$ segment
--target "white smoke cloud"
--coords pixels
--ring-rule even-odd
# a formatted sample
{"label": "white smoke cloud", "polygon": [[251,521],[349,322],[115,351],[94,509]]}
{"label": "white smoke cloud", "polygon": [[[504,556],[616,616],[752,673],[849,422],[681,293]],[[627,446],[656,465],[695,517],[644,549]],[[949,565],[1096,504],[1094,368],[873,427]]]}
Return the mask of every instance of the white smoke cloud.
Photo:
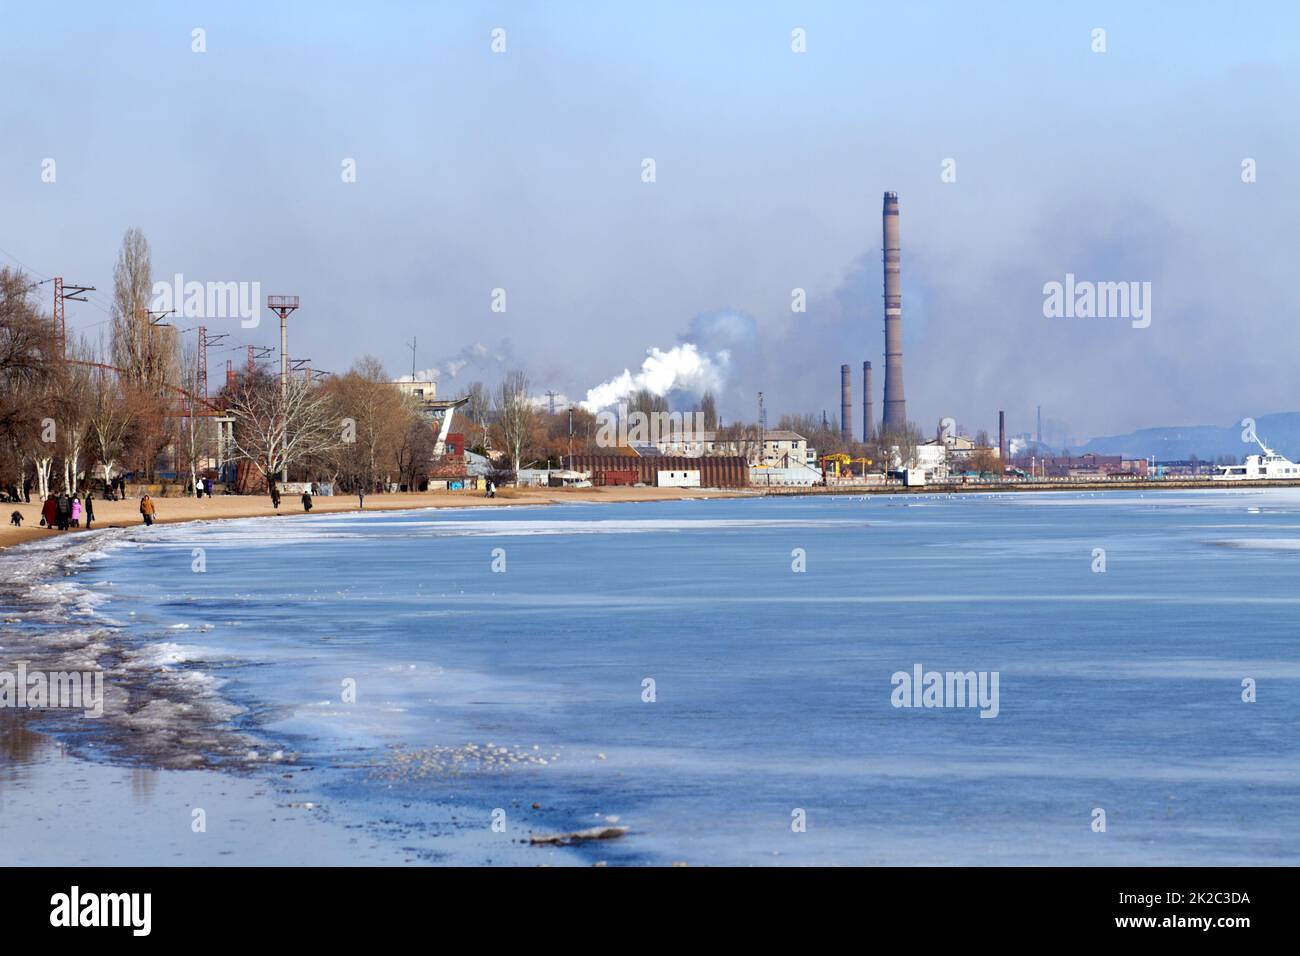
{"label": "white smoke cloud", "polygon": [[[428,381],[441,382],[445,379],[455,379],[468,367],[477,372],[499,372],[515,362],[513,348],[509,340],[502,340],[497,346],[491,347],[481,342],[477,342],[460,350],[456,355],[446,359],[439,364],[417,372],[414,381]],[[410,374],[403,374],[396,381],[412,381]]]}
{"label": "white smoke cloud", "polygon": [[442,372],[438,367],[417,371],[414,377],[408,373],[399,376],[395,381],[402,382],[437,382]]}
{"label": "white smoke cloud", "polygon": [[656,396],[662,396],[678,391],[700,394],[707,390],[718,390],[723,386],[731,355],[725,349],[711,355],[700,351],[695,344],[687,342],[665,351],[653,347],[649,349],[639,372],[634,373],[626,369],[618,376],[587,391],[586,400],[580,403],[587,411],[594,412],[607,408],[641,389],[646,389]]}

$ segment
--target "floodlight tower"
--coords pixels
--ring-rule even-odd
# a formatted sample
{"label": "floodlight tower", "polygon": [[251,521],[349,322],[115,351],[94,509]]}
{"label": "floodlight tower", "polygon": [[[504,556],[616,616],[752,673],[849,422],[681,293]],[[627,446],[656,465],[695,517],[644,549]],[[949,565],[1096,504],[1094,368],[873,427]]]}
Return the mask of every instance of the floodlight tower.
{"label": "floodlight tower", "polygon": [[[281,358],[281,392],[282,406],[287,406],[289,374],[289,367],[287,353],[287,317],[299,308],[299,296],[269,295],[267,301],[267,307],[278,315],[280,320],[281,340],[280,354]],[[281,482],[288,482],[287,458],[281,472]]]}

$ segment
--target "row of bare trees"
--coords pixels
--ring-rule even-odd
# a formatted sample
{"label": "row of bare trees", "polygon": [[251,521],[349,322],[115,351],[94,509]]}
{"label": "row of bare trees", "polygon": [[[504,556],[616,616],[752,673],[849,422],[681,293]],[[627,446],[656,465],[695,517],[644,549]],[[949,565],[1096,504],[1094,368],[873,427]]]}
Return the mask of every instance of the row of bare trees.
{"label": "row of bare trees", "polygon": [[252,467],[260,481],[268,486],[286,475],[292,480],[332,482],[344,490],[387,488],[395,483],[416,491],[426,475],[436,440],[433,425],[422,413],[418,403],[398,390],[378,360],[366,355],[347,372],[315,383],[303,376],[291,376],[286,382],[261,370],[241,376],[218,397],[234,421],[233,453]]}
{"label": "row of bare trees", "polygon": [[[78,491],[93,477],[106,480],[127,470],[151,476],[160,451],[173,443],[174,431],[161,378],[120,376],[110,368],[109,353],[74,335],[63,350],[51,316],[41,310],[37,300],[38,285],[21,272],[0,267],[0,490],[7,498]],[[154,338],[155,365],[167,354],[167,339],[155,332],[137,330]],[[122,318],[114,305],[114,323]]]}

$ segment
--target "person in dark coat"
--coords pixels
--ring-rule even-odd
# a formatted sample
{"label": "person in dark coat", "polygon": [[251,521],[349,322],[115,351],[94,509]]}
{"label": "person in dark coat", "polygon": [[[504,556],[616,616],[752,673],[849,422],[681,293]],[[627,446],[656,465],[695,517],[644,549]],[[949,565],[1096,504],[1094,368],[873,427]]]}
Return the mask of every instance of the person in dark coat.
{"label": "person in dark coat", "polygon": [[50,494],[42,507],[42,516],[44,525],[51,530],[55,529],[57,522],[57,514],[58,510],[57,499],[55,495]]}
{"label": "person in dark coat", "polygon": [[68,530],[71,519],[71,505],[70,498],[65,494],[60,494],[56,501],[56,519],[58,530]]}
{"label": "person in dark coat", "polygon": [[85,492],[83,511],[85,519],[85,527],[89,530],[94,519],[93,498],[88,487]]}
{"label": "person in dark coat", "polygon": [[212,495],[213,482],[211,477],[205,477],[203,480],[204,491],[208,499],[211,499]]}
{"label": "person in dark coat", "polygon": [[272,481],[270,493],[274,508],[278,511],[280,506],[281,498],[280,492],[277,484]]}
{"label": "person in dark coat", "polygon": [[301,498],[303,506],[305,512],[310,512],[312,508],[312,496],[309,490],[303,493]]}

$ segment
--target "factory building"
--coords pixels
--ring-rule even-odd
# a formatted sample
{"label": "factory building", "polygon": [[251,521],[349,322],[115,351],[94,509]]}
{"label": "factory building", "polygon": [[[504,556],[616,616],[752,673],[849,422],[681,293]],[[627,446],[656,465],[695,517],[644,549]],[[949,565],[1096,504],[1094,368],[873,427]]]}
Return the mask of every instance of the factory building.
{"label": "factory building", "polygon": [[651,443],[634,443],[632,447],[642,455],[651,454],[689,458],[716,456],[738,456],[746,459],[750,464],[773,468],[800,467],[808,464],[810,451],[805,437],[793,431],[778,429],[764,432],[761,440],[735,439],[720,438],[716,431],[702,431],[687,437],[673,436]]}
{"label": "factory building", "polygon": [[1144,459],[1126,459],[1119,455],[1109,456],[1088,453],[1080,456],[1055,456],[1023,458],[1017,463],[1032,474],[1042,477],[1055,478],[1144,477],[1149,474],[1149,462]]}
{"label": "factory building", "polygon": [[741,488],[749,486],[749,465],[745,458],[738,456],[675,456],[626,454],[627,449],[620,449],[621,454],[613,450],[605,454],[577,454],[565,457],[565,464],[572,470],[589,474],[592,485],[637,485],[660,486],[660,474],[664,472],[666,482],[680,487]]}

